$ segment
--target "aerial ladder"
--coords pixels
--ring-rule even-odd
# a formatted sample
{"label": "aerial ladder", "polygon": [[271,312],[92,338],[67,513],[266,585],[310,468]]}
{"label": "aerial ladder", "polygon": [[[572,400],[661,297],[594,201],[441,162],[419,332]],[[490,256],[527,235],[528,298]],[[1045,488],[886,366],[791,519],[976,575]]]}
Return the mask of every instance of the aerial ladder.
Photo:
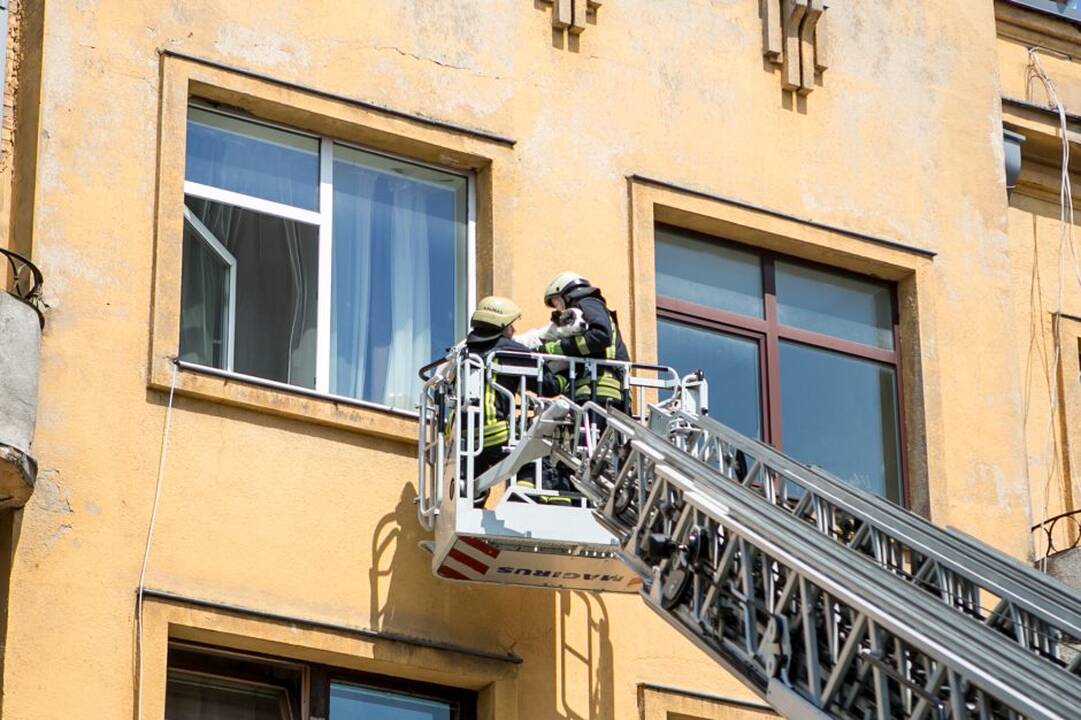
{"label": "aerial ladder", "polygon": [[[433,573],[447,580],[638,593],[648,606],[788,718],[1081,719],[1081,598],[1063,584],[962,533],[934,526],[923,518],[731,430],[708,416],[706,380],[699,373],[684,377],[663,366],[500,353],[482,357],[459,352],[422,370],[417,517],[433,534]],[[544,371],[544,363],[564,363],[574,388],[578,377],[594,381],[603,367],[619,373],[632,415],[589,400],[535,398],[525,388]],[[487,385],[506,395],[512,405],[506,458],[485,472],[474,473],[478,431],[486,423],[483,390]],[[576,492],[551,490],[553,476],[569,477]],[[503,495],[478,509],[473,500],[489,488]],[[514,394],[494,381],[496,376],[520,379]]]}

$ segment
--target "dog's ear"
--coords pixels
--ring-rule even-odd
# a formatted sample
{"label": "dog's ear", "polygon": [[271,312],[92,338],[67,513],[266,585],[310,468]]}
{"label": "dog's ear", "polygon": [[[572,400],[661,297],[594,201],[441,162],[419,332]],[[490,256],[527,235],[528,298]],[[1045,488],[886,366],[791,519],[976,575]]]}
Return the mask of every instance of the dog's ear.
{"label": "dog's ear", "polygon": [[567,309],[560,312],[557,324],[562,325],[570,325],[576,322],[578,313],[576,313],[575,309]]}

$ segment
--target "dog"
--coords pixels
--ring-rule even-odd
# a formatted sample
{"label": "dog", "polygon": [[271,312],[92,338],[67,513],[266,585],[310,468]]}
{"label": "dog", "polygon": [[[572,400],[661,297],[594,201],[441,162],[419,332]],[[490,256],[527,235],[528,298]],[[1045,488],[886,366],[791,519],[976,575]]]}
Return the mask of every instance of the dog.
{"label": "dog", "polygon": [[588,328],[580,309],[575,308],[570,308],[560,311],[552,311],[551,320],[546,326],[529,330],[514,336],[513,339],[531,350],[540,350],[545,343],[554,340],[580,335]]}

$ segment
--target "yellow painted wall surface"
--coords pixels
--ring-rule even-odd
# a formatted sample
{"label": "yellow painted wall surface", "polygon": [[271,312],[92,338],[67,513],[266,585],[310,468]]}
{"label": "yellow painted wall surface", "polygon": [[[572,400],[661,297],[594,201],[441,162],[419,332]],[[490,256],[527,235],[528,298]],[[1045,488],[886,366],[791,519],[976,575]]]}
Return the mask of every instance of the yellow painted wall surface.
{"label": "yellow painted wall surface", "polygon": [[[1081,460],[1078,456],[1081,405],[1077,405],[1081,382],[1078,367],[1077,318],[1081,313],[1081,252],[1077,248],[1078,222],[1063,224],[1061,157],[1063,133],[1058,115],[1049,109],[1058,100],[1066,114],[1066,136],[1071,146],[1070,179],[1075,185],[1079,181],[1077,144],[1081,137],[1081,125],[1076,116],[1081,110],[1081,62],[1076,61],[1081,47],[1073,26],[1003,3],[997,3],[999,68],[1005,127],[1024,135],[1022,173],[1010,201],[1009,218],[1010,248],[1015,287],[1011,321],[1016,329],[1016,348],[1021,360],[1022,396],[1018,411],[1025,432],[1033,525],[1075,509],[1081,496]],[[1054,526],[1053,540],[1059,550],[1077,539],[1077,525],[1066,520]],[[1033,538],[1036,557],[1042,557],[1047,548],[1046,536],[1037,533]],[[1052,84],[1049,89],[1041,74]]]}
{"label": "yellow painted wall surface", "polygon": [[[206,0],[73,0],[45,5],[36,183],[14,222],[47,277],[48,324],[45,333],[36,447],[42,471],[33,499],[16,518],[2,686],[4,720],[132,717],[134,600],[162,445],[166,398],[153,367],[165,357],[153,343],[156,247],[178,240],[181,197],[157,193],[178,184],[183,168],[170,161],[168,72],[178,53],[346,98],[358,99],[514,138],[512,148],[315,98],[304,90],[279,91],[313,105],[296,122],[342,105],[340,128],[374,126],[388,143],[442,143],[453,158],[487,157],[488,196],[480,199],[491,241],[478,270],[483,290],[513,296],[526,308],[527,325],[543,319],[540,292],[552,275],[570,264],[587,272],[624,318],[638,350],[649,356],[651,282],[634,274],[635,220],[654,208],[633,207],[627,176],[642,174],[936,252],[933,259],[831,233],[804,234],[779,223],[759,236],[788,252],[890,277],[901,287],[908,449],[914,505],[941,525],[955,525],[1023,558],[1029,553],[1031,437],[1020,418],[1025,392],[1017,247],[1026,231],[1009,223],[1002,171],[1000,94],[994,9],[988,2],[843,3],[830,12],[834,63],[807,98],[781,93],[779,73],[763,63],[758,3],[751,0],[607,0],[579,39],[552,33],[549,5],[539,0],[427,0],[228,4]],[[433,578],[413,508],[415,460],[409,440],[359,431],[327,415],[319,424],[289,413],[221,403],[185,392],[176,398],[147,585],[156,590],[330,624],[417,637],[524,658],[514,671],[455,667],[454,655],[415,667],[394,654],[376,663],[357,649],[353,665],[496,690],[485,697],[496,718],[635,718],[637,683],[647,682],[746,698],[752,695],[632,597],[451,585]],[[148,616],[145,701],[160,708],[164,637],[172,625],[234,637],[243,630],[209,612],[172,618],[164,612]],[[276,626],[259,647],[303,655],[318,638],[298,639]],[[670,218],[711,226],[712,205],[691,200]],[[748,213],[747,228],[774,221]]]}

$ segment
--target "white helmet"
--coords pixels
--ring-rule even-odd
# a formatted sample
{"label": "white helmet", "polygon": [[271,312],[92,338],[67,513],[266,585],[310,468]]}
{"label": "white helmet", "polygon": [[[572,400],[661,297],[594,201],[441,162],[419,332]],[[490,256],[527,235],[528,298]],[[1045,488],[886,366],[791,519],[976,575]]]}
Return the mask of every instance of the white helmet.
{"label": "white helmet", "polygon": [[559,296],[563,296],[570,291],[582,287],[590,285],[589,281],[579,274],[571,271],[565,271],[559,273],[549,284],[545,290],[544,299],[545,304],[551,307],[553,298]]}

